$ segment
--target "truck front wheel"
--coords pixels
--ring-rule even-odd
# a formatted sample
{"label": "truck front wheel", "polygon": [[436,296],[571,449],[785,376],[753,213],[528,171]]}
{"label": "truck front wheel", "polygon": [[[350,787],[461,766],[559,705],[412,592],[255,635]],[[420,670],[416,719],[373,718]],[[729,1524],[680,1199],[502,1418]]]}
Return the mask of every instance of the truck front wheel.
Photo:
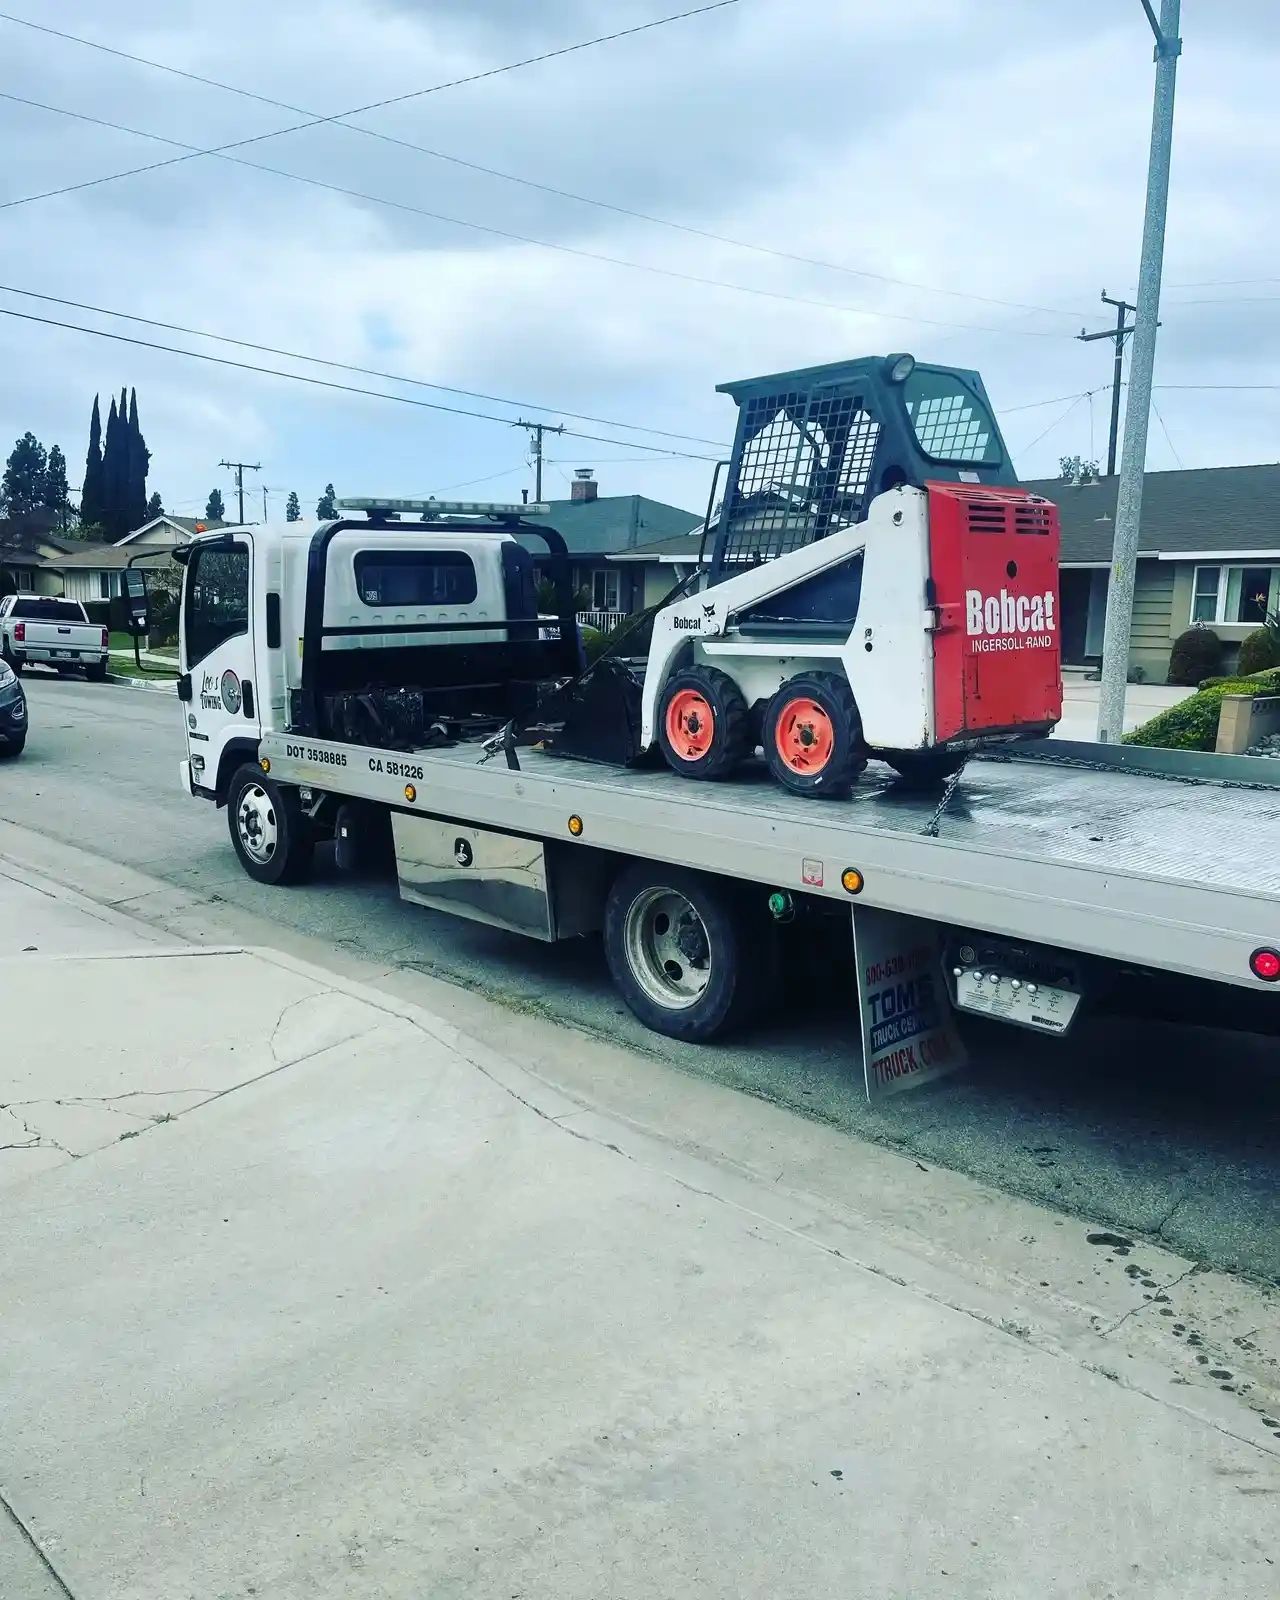
{"label": "truck front wheel", "polygon": [[255,765],[245,764],[234,774],[228,792],[227,815],[231,838],[243,869],[256,881],[276,885],[300,883],[310,872],[315,842],[307,818],[303,815],[296,790],[274,783]]}
{"label": "truck front wheel", "polygon": [[609,893],[604,918],[604,944],[610,972],[631,1011],[646,1026],[669,1037],[698,1042],[709,1040],[748,1021],[770,1001],[776,981],[776,934],[762,910],[755,912],[738,886],[688,870],[638,862],[620,872]]}

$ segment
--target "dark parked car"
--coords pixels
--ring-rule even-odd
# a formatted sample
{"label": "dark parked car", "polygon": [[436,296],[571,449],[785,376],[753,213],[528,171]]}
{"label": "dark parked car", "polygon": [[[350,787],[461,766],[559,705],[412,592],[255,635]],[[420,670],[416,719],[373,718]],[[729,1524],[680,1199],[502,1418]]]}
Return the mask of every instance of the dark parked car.
{"label": "dark parked car", "polygon": [[7,663],[0,661],[0,757],[18,755],[25,745],[27,733],[27,705],[21,682]]}

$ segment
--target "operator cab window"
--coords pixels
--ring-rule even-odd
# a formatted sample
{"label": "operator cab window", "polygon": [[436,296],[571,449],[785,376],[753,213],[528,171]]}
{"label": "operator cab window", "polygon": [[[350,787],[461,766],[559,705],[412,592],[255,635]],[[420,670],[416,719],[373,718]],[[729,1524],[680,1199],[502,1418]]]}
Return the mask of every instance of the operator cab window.
{"label": "operator cab window", "polygon": [[214,548],[196,549],[188,563],[186,579],[187,586],[184,619],[187,665],[196,664],[229,639],[248,633],[249,585],[249,552],[247,546],[241,545],[229,550]]}
{"label": "operator cab window", "polygon": [[476,573],[472,560],[462,551],[402,550],[398,551],[361,551],[354,556],[354,568],[357,591],[362,602],[370,607],[395,608],[468,605],[476,600],[478,591]]}
{"label": "operator cab window", "polygon": [[988,409],[979,398],[956,374],[917,367],[902,385],[904,403],[921,452],[937,461],[965,465],[999,465],[1002,459],[998,436]]}

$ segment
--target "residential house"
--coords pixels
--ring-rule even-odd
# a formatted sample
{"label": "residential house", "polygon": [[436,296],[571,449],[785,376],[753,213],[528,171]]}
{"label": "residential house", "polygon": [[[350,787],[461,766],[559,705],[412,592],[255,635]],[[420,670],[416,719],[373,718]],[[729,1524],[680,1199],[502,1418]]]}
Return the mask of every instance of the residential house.
{"label": "residential house", "polygon": [[[1225,665],[1231,666],[1241,640],[1280,606],[1280,464],[1150,472],[1145,474],[1129,663],[1151,682],[1166,682],[1172,640],[1193,623],[1211,627],[1225,643]],[[1115,476],[1080,485],[1048,480],[1028,482],[1027,488],[1056,502],[1061,516],[1061,621],[1064,664],[1096,666],[1100,664],[1118,482]]]}
{"label": "residential house", "polygon": [[57,581],[42,572],[42,565],[48,559],[75,547],[75,542],[61,533],[52,513],[37,512],[25,517],[0,519],[0,577],[6,580],[0,592],[10,588],[21,592],[57,593]]}
{"label": "residential house", "polygon": [[161,514],[113,544],[87,542],[67,543],[64,549],[42,563],[42,572],[57,580],[65,597],[83,601],[112,599],[120,593],[120,574],[130,561],[142,556],[139,565],[154,566],[166,564],[173,548],[187,543],[199,532],[220,527],[223,523]]}
{"label": "residential house", "polygon": [[[645,581],[643,568],[633,572],[612,558],[655,541],[682,535],[702,524],[700,516],[642,495],[600,497],[592,468],[576,470],[569,500],[551,501],[547,522],[564,536],[572,559],[574,590],[585,593],[587,601],[580,616],[585,623],[606,630],[644,605]],[[542,553],[538,540],[528,539],[528,546],[535,555]]]}

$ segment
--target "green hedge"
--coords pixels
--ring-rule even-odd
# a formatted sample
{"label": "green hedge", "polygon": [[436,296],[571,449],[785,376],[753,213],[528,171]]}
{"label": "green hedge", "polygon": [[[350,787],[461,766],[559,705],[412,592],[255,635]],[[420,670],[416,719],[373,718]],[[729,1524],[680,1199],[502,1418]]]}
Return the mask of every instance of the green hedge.
{"label": "green hedge", "polygon": [[1280,666],[1280,627],[1265,626],[1249,633],[1241,643],[1238,662],[1239,673],[1246,676]]}
{"label": "green hedge", "polygon": [[1280,692],[1280,669],[1244,678],[1215,679],[1189,698],[1163,712],[1124,737],[1124,743],[1142,746],[1203,751],[1215,749],[1222,698],[1230,694],[1263,694]]}

